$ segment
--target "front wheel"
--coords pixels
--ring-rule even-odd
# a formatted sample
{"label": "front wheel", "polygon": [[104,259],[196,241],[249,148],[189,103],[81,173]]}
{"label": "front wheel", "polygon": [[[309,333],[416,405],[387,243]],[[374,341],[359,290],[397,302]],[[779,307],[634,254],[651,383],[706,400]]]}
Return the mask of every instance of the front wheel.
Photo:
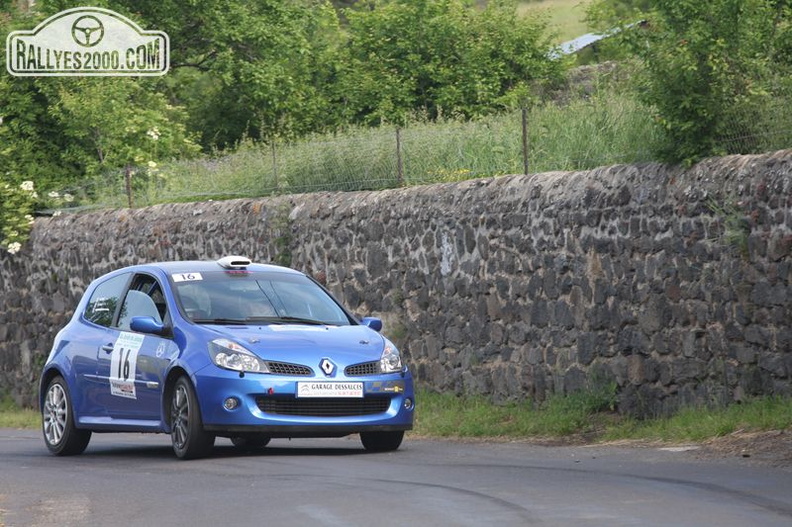
{"label": "front wheel", "polygon": [[394,432],[364,432],[360,433],[361,442],[366,450],[373,452],[385,452],[397,450],[401,444],[404,436],[404,431],[396,431]]}
{"label": "front wheel", "polygon": [[80,454],[86,449],[91,437],[91,431],[76,429],[74,422],[73,408],[65,380],[60,376],[55,376],[48,385],[42,410],[42,426],[45,443],[50,452],[56,455],[63,456]]}
{"label": "front wheel", "polygon": [[171,435],[173,450],[177,457],[181,459],[193,459],[206,456],[211,452],[216,436],[204,432],[198,401],[191,383],[186,377],[180,377],[174,386],[171,398]]}

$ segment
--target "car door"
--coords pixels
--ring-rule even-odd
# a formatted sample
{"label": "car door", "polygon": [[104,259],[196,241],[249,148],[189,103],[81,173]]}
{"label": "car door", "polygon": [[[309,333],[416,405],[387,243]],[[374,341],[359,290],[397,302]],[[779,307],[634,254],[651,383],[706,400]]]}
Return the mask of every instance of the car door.
{"label": "car door", "polygon": [[73,395],[76,408],[80,409],[78,419],[82,421],[102,420],[108,417],[104,399],[105,388],[98,376],[97,358],[102,355],[102,347],[114,339],[115,331],[111,328],[119,310],[124,293],[132,277],[132,273],[124,273],[110,278],[99,284],[93,290],[84,310],[81,314],[79,331],[72,331],[69,335],[68,346],[78,388]]}
{"label": "car door", "polygon": [[169,324],[169,314],[161,286],[154,277],[146,274],[137,274],[131,282],[116,321],[109,334],[110,339],[100,347],[97,359],[98,377],[103,387],[102,401],[108,416],[114,420],[133,421],[142,426],[155,426],[162,419],[162,404],[163,376],[169,360],[177,348],[172,340],[155,335],[138,333],[131,330],[130,324],[133,317],[148,316],[162,323]]}

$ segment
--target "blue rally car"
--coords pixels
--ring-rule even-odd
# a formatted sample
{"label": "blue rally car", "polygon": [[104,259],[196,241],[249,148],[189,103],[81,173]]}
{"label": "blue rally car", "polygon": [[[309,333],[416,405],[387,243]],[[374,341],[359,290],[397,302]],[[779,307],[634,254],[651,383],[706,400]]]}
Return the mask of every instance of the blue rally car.
{"label": "blue rally car", "polygon": [[339,437],[359,432],[364,448],[371,451],[392,451],[400,447],[405,431],[412,428],[415,403],[412,378],[396,346],[379,333],[383,323],[375,318],[356,319],[313,279],[293,269],[252,263],[247,258],[231,256],[214,262],[170,262],[132,266],[103,275],[90,285],[70,321],[58,334],[42,372],[40,394],[44,437],[47,448],[56,455],[75,455],[84,452],[93,432],[141,432],[170,433],[175,456],[186,460],[210,454],[217,436],[227,437],[239,448],[260,448],[276,437]]}

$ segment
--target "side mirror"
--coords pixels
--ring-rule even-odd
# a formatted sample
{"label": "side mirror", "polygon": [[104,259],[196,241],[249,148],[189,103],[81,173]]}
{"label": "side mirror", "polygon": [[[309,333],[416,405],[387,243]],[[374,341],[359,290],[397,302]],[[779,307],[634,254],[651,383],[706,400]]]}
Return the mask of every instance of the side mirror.
{"label": "side mirror", "polygon": [[374,317],[364,317],[361,321],[362,324],[378,332],[382,331],[383,324],[381,319]]}
{"label": "side mirror", "polygon": [[132,318],[130,322],[130,329],[133,331],[142,333],[162,336],[166,335],[168,331],[165,325],[156,321],[152,316],[138,316]]}

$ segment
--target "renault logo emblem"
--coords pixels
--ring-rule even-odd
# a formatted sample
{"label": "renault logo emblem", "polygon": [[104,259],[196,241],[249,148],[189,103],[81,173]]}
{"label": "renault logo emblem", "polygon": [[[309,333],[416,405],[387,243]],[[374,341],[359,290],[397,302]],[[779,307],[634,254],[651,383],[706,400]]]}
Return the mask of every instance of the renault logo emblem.
{"label": "renault logo emblem", "polygon": [[321,361],[320,366],[324,373],[328,376],[332,374],[335,369],[335,366],[329,359],[325,358]]}

